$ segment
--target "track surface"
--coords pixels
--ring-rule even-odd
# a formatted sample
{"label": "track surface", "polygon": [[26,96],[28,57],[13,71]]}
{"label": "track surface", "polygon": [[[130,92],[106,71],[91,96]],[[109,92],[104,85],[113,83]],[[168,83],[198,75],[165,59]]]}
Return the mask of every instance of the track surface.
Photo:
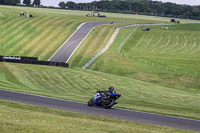
{"label": "track surface", "polygon": [[[81,43],[87,36],[94,27],[98,25],[107,24],[112,24],[110,23],[112,22],[88,22],[86,23],[85,23],[70,36],[56,52],[52,55],[48,61],[59,62],[67,62],[70,58]],[[135,24],[124,26],[119,27],[119,28],[135,26],[144,25],[170,25],[168,24],[159,23],[157,24],[146,24],[140,23],[142,24]],[[118,24],[116,23],[112,23],[113,24]]]}
{"label": "track surface", "polygon": [[112,22],[86,22],[88,23],[84,23],[78,30],[74,32],[68,40],[63,44],[49,60],[49,61],[60,62],[67,62],[76,49],[84,39],[90,32],[95,26],[105,24],[109,24]]}
{"label": "track surface", "polygon": [[133,121],[139,122],[156,125],[167,126],[176,128],[193,130],[200,131],[200,121],[198,120],[188,119],[176,117],[155,114],[136,111],[126,110],[116,108],[110,109],[106,109],[99,107],[88,107],[87,104],[58,99],[28,94],[4,90],[0,90],[0,99],[14,101],[30,104],[42,106],[59,109],[65,110],[82,113],[89,114],[105,116],[123,119]]}

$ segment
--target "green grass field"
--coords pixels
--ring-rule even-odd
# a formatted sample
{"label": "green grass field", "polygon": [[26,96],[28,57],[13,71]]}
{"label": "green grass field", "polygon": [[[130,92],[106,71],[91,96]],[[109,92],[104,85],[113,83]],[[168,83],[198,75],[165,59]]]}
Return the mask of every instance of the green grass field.
{"label": "green grass field", "polygon": [[168,133],[172,132],[181,133],[193,133],[193,131],[182,130],[168,127],[163,127],[144,124],[133,122],[127,121],[111,118],[99,116],[86,115],[65,111],[36,106],[23,104],[20,103],[4,101],[0,100],[0,114],[1,118],[0,125],[0,131],[4,133],[16,132],[21,132],[54,133],[66,132],[75,133],[79,132],[84,133],[90,133],[97,132],[106,133],[110,132],[127,133],[137,132],[138,133],[161,133],[159,132]]}
{"label": "green grass field", "polygon": [[[177,89],[184,89],[196,93],[200,92],[199,85],[200,65],[199,54],[200,46],[199,42],[200,42],[199,36],[200,26],[199,24],[182,24],[180,25],[170,25],[168,30],[161,29],[162,26],[149,26],[152,30],[148,32],[144,32],[136,27],[127,28],[121,29],[117,37],[114,42],[111,46],[110,49],[97,59],[89,68],[93,70],[118,75],[150,82],[155,84]],[[80,47],[73,57],[74,60],[70,60],[73,67],[82,67],[89,60],[81,60],[77,57],[85,50],[84,47],[87,46],[83,43],[82,47]],[[88,52],[81,55],[83,59],[88,56]],[[124,40],[130,35],[128,42]],[[95,35],[91,35],[87,38],[94,36]],[[97,52],[94,52],[93,55],[97,54]],[[91,50],[87,48],[88,51]]]}

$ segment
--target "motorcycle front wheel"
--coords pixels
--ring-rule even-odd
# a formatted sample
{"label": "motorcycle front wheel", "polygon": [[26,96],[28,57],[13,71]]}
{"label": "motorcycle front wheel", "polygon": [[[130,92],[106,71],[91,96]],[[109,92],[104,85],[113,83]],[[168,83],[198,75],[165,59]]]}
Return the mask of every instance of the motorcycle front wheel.
{"label": "motorcycle front wheel", "polygon": [[88,101],[88,106],[93,106],[93,98]]}

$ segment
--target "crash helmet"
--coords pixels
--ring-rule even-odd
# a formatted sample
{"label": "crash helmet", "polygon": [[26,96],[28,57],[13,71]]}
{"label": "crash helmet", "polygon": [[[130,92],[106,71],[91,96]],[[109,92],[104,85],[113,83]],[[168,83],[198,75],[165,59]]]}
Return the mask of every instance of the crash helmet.
{"label": "crash helmet", "polygon": [[114,88],[113,87],[109,87],[108,90],[109,93],[114,93]]}

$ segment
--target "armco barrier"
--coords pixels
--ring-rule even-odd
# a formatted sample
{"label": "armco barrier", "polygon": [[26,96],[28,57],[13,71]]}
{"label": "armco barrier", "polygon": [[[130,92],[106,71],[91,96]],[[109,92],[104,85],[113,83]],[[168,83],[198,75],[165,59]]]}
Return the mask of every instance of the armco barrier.
{"label": "armco barrier", "polygon": [[60,62],[43,61],[38,60],[38,58],[36,57],[29,57],[13,56],[0,56],[0,62],[9,62],[16,63],[31,64],[43,65],[52,66],[56,66],[68,68],[69,66],[69,64],[68,63]]}

